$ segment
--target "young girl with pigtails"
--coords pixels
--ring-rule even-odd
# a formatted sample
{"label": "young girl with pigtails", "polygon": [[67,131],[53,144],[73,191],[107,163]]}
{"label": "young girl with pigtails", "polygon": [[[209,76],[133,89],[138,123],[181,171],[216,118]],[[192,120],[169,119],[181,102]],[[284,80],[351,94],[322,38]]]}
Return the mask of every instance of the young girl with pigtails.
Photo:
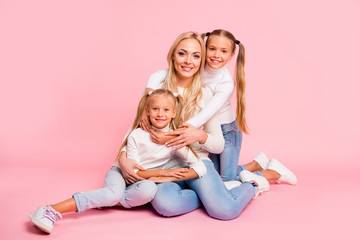
{"label": "young girl with pigtails", "polygon": [[[139,104],[136,118],[132,126],[131,132],[123,143],[122,148],[126,145],[127,153],[141,168],[136,170],[136,174],[147,180],[143,180],[132,184],[126,185],[117,159],[111,168],[106,174],[103,188],[87,192],[79,192],[74,194],[71,198],[59,203],[40,207],[29,215],[30,220],[39,228],[47,233],[51,233],[55,224],[56,220],[62,218],[62,213],[76,211],[80,213],[92,208],[107,207],[118,205],[127,208],[143,205],[151,201],[154,197],[157,190],[156,182],[164,182],[185,180],[203,176],[206,172],[206,168],[204,164],[191,149],[187,148],[176,150],[152,142],[149,133],[142,130],[139,126],[139,120],[142,113],[145,112],[149,119],[151,126],[154,131],[167,131],[174,130],[181,122],[181,116],[182,102],[181,97],[168,90],[158,89],[143,96]],[[174,155],[178,155],[190,168],[167,169],[168,164],[170,159]]]}

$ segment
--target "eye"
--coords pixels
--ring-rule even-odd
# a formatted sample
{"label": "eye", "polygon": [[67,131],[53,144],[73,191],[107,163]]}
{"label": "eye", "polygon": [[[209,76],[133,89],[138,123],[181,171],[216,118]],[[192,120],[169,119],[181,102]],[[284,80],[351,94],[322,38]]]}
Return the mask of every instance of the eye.
{"label": "eye", "polygon": [[178,55],[183,56],[186,54],[183,52],[178,52]]}
{"label": "eye", "polygon": [[228,52],[225,50],[221,51],[225,54]]}
{"label": "eye", "polygon": [[163,110],[167,112],[168,111],[170,111],[170,109],[166,108]]}
{"label": "eye", "polygon": [[194,58],[199,59],[201,56],[197,54],[196,55],[195,53]]}
{"label": "eye", "polygon": [[153,107],[155,108],[151,108],[155,111],[159,110],[158,109],[158,108]]}
{"label": "eye", "polygon": [[211,47],[207,50],[214,51],[216,49],[212,47]]}

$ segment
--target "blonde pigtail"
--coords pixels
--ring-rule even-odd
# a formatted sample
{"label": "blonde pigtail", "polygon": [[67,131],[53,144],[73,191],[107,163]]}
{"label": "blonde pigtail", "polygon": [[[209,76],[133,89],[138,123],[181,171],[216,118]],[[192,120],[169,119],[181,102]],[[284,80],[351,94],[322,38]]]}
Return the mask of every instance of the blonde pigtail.
{"label": "blonde pigtail", "polygon": [[239,44],[239,50],[236,63],[236,67],[235,72],[236,81],[237,102],[236,113],[238,126],[240,130],[246,134],[248,134],[249,133],[245,115],[246,110],[245,91],[246,82],[245,81],[245,50],[244,46],[240,43]]}

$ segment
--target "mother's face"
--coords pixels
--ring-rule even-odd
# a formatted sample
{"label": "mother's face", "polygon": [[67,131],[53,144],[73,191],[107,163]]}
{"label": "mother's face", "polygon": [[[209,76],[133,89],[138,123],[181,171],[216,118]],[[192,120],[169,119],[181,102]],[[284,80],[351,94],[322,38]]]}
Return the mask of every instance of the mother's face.
{"label": "mother's face", "polygon": [[174,66],[176,72],[177,80],[183,81],[187,81],[192,79],[192,78],[199,69],[201,64],[201,46],[199,42],[195,39],[184,39],[179,43],[175,49],[173,56],[173,60]]}

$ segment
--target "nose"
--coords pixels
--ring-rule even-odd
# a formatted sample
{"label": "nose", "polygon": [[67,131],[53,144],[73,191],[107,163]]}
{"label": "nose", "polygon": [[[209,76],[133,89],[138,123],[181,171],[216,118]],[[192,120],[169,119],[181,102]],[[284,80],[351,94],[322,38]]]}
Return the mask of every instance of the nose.
{"label": "nose", "polygon": [[164,115],[164,110],[160,109],[158,112],[158,116],[161,117]]}
{"label": "nose", "polygon": [[191,62],[191,56],[189,55],[188,54],[185,58],[185,62],[186,64],[190,64]]}
{"label": "nose", "polygon": [[215,51],[214,56],[215,57],[219,57],[219,51]]}

